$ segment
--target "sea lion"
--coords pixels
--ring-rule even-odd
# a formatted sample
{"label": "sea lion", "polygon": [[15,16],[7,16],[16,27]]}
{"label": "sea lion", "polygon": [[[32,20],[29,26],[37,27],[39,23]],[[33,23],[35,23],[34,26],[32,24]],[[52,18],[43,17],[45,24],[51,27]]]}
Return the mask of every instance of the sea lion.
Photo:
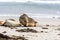
{"label": "sea lion", "polygon": [[25,14],[24,14],[20,16],[19,19],[20,23],[22,23],[22,25],[26,26],[27,21],[28,23],[28,19],[29,17]]}
{"label": "sea lion", "polygon": [[36,27],[36,23],[37,23],[34,19],[30,18],[29,18],[27,23],[26,26],[32,27]]}
{"label": "sea lion", "polygon": [[14,21],[16,20],[11,19],[7,19],[4,24],[4,26],[12,27],[16,27],[23,26],[21,23]]}
{"label": "sea lion", "polygon": [[26,27],[35,27],[37,22],[33,19],[29,17],[25,14],[24,14],[20,16],[19,19],[20,23],[21,23]]}

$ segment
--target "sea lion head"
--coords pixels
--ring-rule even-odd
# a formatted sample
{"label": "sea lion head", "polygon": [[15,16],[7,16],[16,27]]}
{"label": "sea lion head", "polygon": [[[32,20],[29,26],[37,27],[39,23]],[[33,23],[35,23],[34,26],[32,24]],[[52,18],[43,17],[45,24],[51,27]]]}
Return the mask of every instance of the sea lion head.
{"label": "sea lion head", "polygon": [[33,19],[29,17],[25,14],[24,14],[22,15],[21,15],[19,19],[20,23],[26,27],[32,26],[30,27],[35,27],[37,22]]}
{"label": "sea lion head", "polygon": [[27,14],[23,14],[22,16],[27,16]]}
{"label": "sea lion head", "polygon": [[25,14],[24,14],[20,16],[19,19],[20,23],[22,23],[25,27],[27,22],[28,22],[28,18],[30,18]]}

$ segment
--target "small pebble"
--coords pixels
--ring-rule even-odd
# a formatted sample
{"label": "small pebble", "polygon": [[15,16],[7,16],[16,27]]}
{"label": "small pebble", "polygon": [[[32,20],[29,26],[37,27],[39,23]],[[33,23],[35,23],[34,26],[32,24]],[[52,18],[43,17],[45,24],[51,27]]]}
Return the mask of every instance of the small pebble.
{"label": "small pebble", "polygon": [[6,33],[6,31],[2,32],[5,33]]}
{"label": "small pebble", "polygon": [[41,29],[49,29],[45,27],[44,27]]}

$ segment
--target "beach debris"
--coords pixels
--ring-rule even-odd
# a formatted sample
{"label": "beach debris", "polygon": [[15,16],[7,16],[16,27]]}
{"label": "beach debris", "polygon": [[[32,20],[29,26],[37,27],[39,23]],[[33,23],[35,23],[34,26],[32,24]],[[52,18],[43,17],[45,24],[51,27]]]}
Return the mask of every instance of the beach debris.
{"label": "beach debris", "polygon": [[58,30],[60,31],[60,28],[55,29]]}
{"label": "beach debris", "polygon": [[51,25],[47,25],[45,26],[49,26]]}
{"label": "beach debris", "polygon": [[0,38],[8,38],[6,39],[11,38],[6,35],[2,35],[4,34],[0,33]]}
{"label": "beach debris", "polygon": [[0,40],[2,39],[3,40],[28,40],[24,37],[18,36],[14,36],[14,35],[10,37],[6,35],[0,33]]}
{"label": "beach debris", "polygon": [[29,40],[27,39],[26,38],[21,36],[16,36],[14,34],[11,38],[15,40]]}
{"label": "beach debris", "polygon": [[41,31],[42,34],[44,31]]}
{"label": "beach debris", "polygon": [[46,30],[45,33],[48,33]]}
{"label": "beach debris", "polygon": [[13,19],[6,19],[6,22],[5,20],[4,26],[11,27],[16,27],[23,26],[21,23],[17,22]]}
{"label": "beach debris", "polygon": [[6,33],[6,31],[5,31],[1,33]]}
{"label": "beach debris", "polygon": [[49,33],[46,31],[39,31],[42,33]]}
{"label": "beach debris", "polygon": [[36,23],[38,23],[33,19],[29,17],[25,14],[24,14],[20,16],[19,19],[20,23],[24,25],[26,27],[36,27]]}
{"label": "beach debris", "polygon": [[35,31],[37,30],[27,28],[27,29],[16,30],[16,31],[21,32],[30,32],[37,33],[39,31]]}
{"label": "beach debris", "polygon": [[5,22],[4,21],[0,21],[0,26],[2,26]]}
{"label": "beach debris", "polygon": [[49,29],[46,27],[42,27],[42,29]]}

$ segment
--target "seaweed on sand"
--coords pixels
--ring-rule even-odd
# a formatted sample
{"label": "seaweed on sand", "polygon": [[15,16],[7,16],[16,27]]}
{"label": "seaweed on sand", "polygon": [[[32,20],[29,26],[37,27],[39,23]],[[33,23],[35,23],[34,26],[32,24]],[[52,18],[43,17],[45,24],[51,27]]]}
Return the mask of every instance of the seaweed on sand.
{"label": "seaweed on sand", "polygon": [[37,30],[27,28],[27,29],[16,30],[16,31],[21,32],[30,32],[37,33],[39,31],[35,31]]}
{"label": "seaweed on sand", "polygon": [[4,35],[0,33],[0,40],[27,40],[25,37],[15,36],[10,37],[6,35]]}

